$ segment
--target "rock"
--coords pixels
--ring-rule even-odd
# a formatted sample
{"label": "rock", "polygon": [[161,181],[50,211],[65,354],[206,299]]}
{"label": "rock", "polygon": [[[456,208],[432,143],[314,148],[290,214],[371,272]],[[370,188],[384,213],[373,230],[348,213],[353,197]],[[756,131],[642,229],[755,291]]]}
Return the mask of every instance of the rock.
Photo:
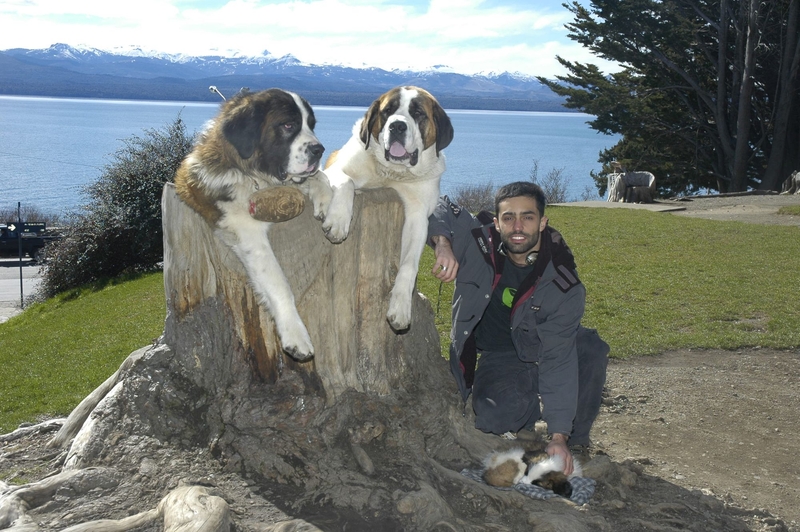
{"label": "rock", "polygon": [[580,516],[569,513],[535,513],[529,513],[528,522],[536,532],[588,532],[591,530]]}
{"label": "rock", "polygon": [[433,487],[423,482],[422,481],[420,490],[413,492],[407,494],[398,501],[396,507],[400,513],[411,516],[416,530],[430,530],[440,522],[448,522],[453,520],[454,515],[452,510],[447,503]]}
{"label": "rock", "polygon": [[615,470],[615,466],[607,455],[596,455],[593,459],[583,466],[583,470],[584,476],[598,480],[606,480],[612,476]]}

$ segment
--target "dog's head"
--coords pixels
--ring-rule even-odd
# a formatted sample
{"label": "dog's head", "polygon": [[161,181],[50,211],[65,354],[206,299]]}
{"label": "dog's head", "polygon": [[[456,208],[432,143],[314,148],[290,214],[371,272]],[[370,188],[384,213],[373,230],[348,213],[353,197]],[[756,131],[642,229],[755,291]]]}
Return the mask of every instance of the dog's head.
{"label": "dog's head", "polygon": [[229,162],[234,163],[243,171],[266,179],[273,178],[282,183],[288,179],[299,184],[318,171],[324,147],[314,134],[315,118],[313,111],[307,101],[296,94],[280,89],[271,89],[253,93],[243,91],[224,103],[213,127],[229,146],[227,157]]}
{"label": "dog's head", "polygon": [[373,141],[382,152],[378,159],[389,164],[403,165],[407,167],[416,166],[422,153],[431,148],[435,148],[435,158],[452,141],[454,132],[449,118],[443,109],[432,95],[423,89],[411,86],[393,88],[381,96],[372,103],[361,124],[360,139],[367,150]]}

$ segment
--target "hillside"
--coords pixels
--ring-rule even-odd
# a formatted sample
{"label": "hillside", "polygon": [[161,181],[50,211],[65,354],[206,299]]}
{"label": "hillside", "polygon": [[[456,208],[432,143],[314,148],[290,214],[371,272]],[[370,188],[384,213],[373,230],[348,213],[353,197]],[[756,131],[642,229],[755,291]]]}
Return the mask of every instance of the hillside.
{"label": "hillside", "polygon": [[454,109],[516,110],[531,111],[567,111],[562,107],[563,99],[532,77],[507,73],[470,76],[438,70],[422,72],[305,64],[290,56],[276,57],[266,52],[258,57],[188,56],[144,53],[136,50],[115,53],[94,49],[80,49],[58,43],[46,49],[11,49],[0,52],[0,94],[64,97],[197,101],[217,101],[219,97],[208,90],[214,84],[224,95],[230,95],[245,87],[255,90],[277,86],[300,93],[315,105],[368,106],[378,95],[395,86],[411,84],[422,86],[435,94],[444,107]]}

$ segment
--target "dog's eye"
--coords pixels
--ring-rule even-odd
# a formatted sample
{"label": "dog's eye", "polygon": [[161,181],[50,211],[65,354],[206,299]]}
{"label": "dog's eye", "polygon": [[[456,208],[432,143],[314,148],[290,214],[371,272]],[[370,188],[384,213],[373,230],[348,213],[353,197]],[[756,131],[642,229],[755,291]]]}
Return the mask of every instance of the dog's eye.
{"label": "dog's eye", "polygon": [[291,131],[295,129],[295,124],[293,123],[285,123],[284,122],[283,127],[286,131]]}

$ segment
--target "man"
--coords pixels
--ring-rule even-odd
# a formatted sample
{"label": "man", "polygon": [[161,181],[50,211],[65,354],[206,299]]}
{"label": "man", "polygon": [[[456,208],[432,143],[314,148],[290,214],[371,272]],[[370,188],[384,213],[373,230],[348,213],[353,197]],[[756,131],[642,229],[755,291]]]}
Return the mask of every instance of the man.
{"label": "man", "polygon": [[477,429],[501,435],[531,428],[540,417],[546,422],[551,440],[545,449],[548,454],[561,456],[566,464],[565,473],[570,474],[573,469],[571,446],[588,446],[590,429],[599,411],[606,374],[608,346],[595,331],[580,326],[585,304],[585,289],[578,277],[573,255],[559,233],[547,225],[544,193],[540,187],[530,182],[515,182],[500,188],[495,197],[495,218],[483,211],[476,218],[443,196],[429,220],[429,238],[436,255],[433,274],[443,282],[457,281],[454,294],[450,354],[451,367],[464,401],[472,391]]}

